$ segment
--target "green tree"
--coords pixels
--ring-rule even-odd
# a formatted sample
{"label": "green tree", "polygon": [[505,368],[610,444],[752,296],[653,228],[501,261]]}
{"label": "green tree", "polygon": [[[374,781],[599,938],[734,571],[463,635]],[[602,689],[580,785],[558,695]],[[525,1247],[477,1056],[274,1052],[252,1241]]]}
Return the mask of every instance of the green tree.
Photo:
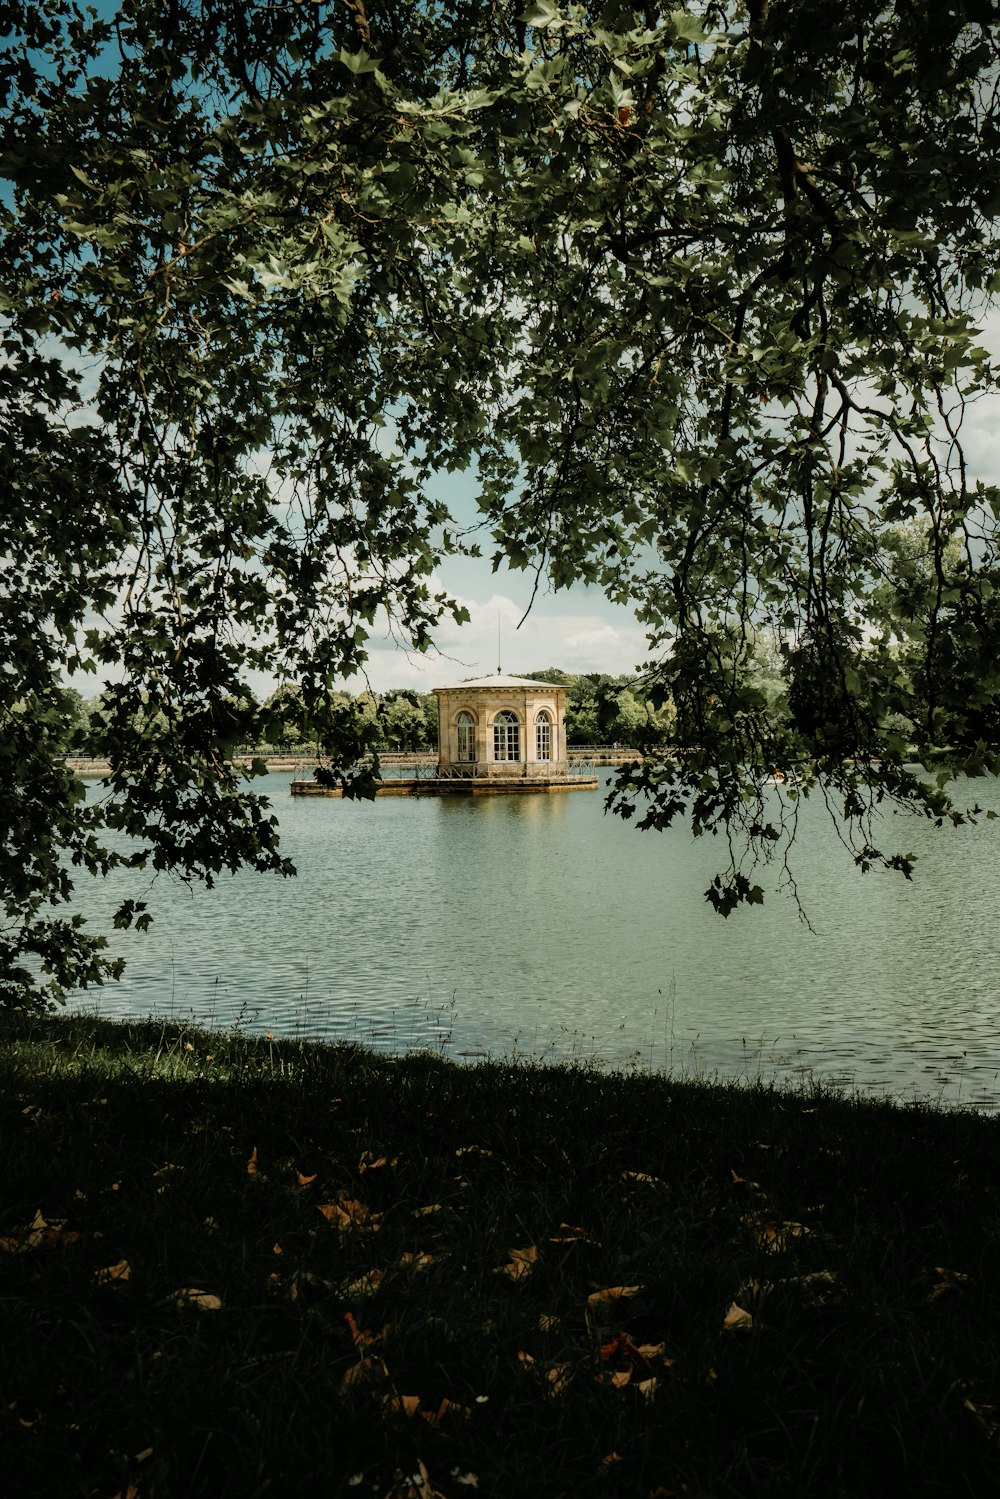
{"label": "green tree", "polygon": [[383,700],[381,714],[382,730],[386,747],[397,751],[412,752],[423,748],[425,744],[426,728],[426,718],[417,693],[409,690],[398,690],[386,694]]}
{"label": "green tree", "polygon": [[438,751],[439,729],[439,708],[437,696],[433,692],[420,694],[419,701],[424,720],[423,739],[423,745],[425,749],[434,752]]}
{"label": "green tree", "polygon": [[598,718],[596,697],[588,695],[581,690],[575,690],[566,709],[566,728],[568,744],[580,746],[602,744],[602,733]]}
{"label": "green tree", "polygon": [[637,746],[648,741],[654,732],[656,726],[647,703],[640,699],[632,688],[628,687],[618,692],[615,699],[617,711],[612,727],[614,741],[629,746]]}
{"label": "green tree", "polygon": [[90,716],[87,703],[79,691],[72,688],[64,688],[59,696],[64,715],[63,744],[67,753],[80,753],[85,751],[89,736]]}
{"label": "green tree", "polygon": [[304,750],[309,742],[309,727],[301,691],[296,684],[282,683],[266,700],[261,720],[261,736],[259,742],[262,747],[288,753]]}
{"label": "green tree", "polygon": [[[206,880],[242,864],[288,872],[266,807],[227,757],[233,701],[248,667],[299,686],[304,714],[340,776],[373,762],[370,721],[334,698],[334,685],[363,668],[368,630],[387,616],[399,638],[424,651],[443,612],[465,613],[432,584],[435,565],[460,543],[434,483],[439,472],[474,467],[496,558],[563,586],[580,579],[635,607],[651,642],[643,679],[653,710],[670,706],[683,754],[623,775],[614,802],[627,814],[643,793],[646,825],[741,829],[757,853],[779,840],[755,787],[762,767],[794,757],[859,828],[858,863],[910,864],[875,847],[864,816],[873,797],[956,819],[942,787],[908,771],[890,722],[913,722],[915,754],[942,776],[997,766],[981,739],[997,698],[992,670],[975,704],[949,697],[948,672],[976,665],[975,628],[995,663],[996,493],[976,484],[960,449],[963,408],[994,382],[976,321],[998,284],[995,219],[1000,200],[996,17],[992,0],[956,0],[945,9],[889,0],[691,0],[685,6],[408,3],[235,6],[212,0],[126,0],[97,12],[64,0],[10,6],[2,56],[0,461],[3,501],[3,907],[0,970],[18,992],[31,957],[58,982],[95,980],[107,968],[98,941],[60,914],[75,866],[98,874],[113,862],[103,830],[130,835],[129,862]],[[59,761],[60,680],[113,667],[102,716],[110,794],[87,807]],[[927,524],[935,584],[921,629],[922,681],[898,651],[899,590],[884,589],[886,533],[913,516]],[[758,684],[753,642],[764,633],[781,642],[781,713]],[[721,911],[762,892],[732,865],[708,891]],[[942,563],[952,538],[966,551],[963,579],[948,586]]]}
{"label": "green tree", "polygon": [[942,745],[973,736],[994,747],[1000,742],[1000,702],[997,695],[1000,672],[991,651],[1000,617],[996,601],[997,578],[985,566],[973,566],[965,546],[954,535],[944,548],[937,547],[932,525],[915,519],[885,532],[881,590],[895,619],[890,646],[907,686],[905,713],[897,712],[893,726],[910,743],[929,738]]}

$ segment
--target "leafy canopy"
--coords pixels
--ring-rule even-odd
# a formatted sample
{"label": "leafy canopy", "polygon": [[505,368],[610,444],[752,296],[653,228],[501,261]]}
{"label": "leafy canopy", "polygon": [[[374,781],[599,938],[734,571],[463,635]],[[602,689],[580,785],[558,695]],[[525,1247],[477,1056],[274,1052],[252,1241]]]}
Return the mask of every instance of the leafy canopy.
{"label": "leafy canopy", "polygon": [[[426,649],[442,613],[463,614],[431,581],[438,560],[461,545],[435,485],[441,472],[475,467],[495,557],[561,586],[582,579],[633,605],[650,632],[645,688],[683,752],[623,776],[614,800],[655,827],[687,815],[697,831],[739,831],[753,859],[789,834],[758,787],[761,770],[792,760],[847,813],[860,864],[909,862],[873,847],[867,811],[880,798],[957,819],[943,788],[952,773],[998,768],[989,740],[998,690],[996,495],[971,475],[960,442],[965,408],[994,385],[976,325],[997,285],[998,37],[992,0],[925,6],[906,0],[690,0],[686,5],[401,3],[228,4],[221,0],[110,0],[96,11],[62,0],[10,6],[0,66],[3,93],[0,412],[4,519],[0,976],[13,996],[39,968],[60,985],[99,980],[109,969],[97,939],[61,913],[75,867],[98,873],[116,861],[204,880],[241,865],[288,872],[266,806],[227,759],[231,745],[258,733],[241,677],[260,666],[299,686],[310,721],[342,774],[370,786],[364,726],[331,693],[364,664],[367,632],[386,621],[411,647]],[[67,673],[107,670],[102,746],[113,764],[104,798],[87,805],[62,764]],[[720,911],[760,896],[736,855],[708,892]],[[761,688],[760,641],[777,658],[783,691]]]}

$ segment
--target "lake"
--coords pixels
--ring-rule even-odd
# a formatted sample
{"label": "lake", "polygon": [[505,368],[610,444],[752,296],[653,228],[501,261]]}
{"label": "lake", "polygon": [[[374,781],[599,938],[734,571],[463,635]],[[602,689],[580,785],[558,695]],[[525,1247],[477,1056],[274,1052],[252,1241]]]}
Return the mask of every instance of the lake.
{"label": "lake", "polygon": [[[693,840],[685,829],[644,833],[604,812],[601,792],[486,798],[387,798],[366,802],[290,797],[290,775],[273,774],[261,783],[279,816],[284,850],[299,867],[297,880],[241,872],[206,892],[162,877],[153,885],[121,870],[103,887],[81,887],[79,908],[102,921],[124,895],[147,899],[155,918],[148,934],[113,933],[113,948],[129,959],[122,983],[72,998],[71,1005],[111,1016],[153,1014],[263,1033],[359,1041],[387,1051],[429,1047],[456,1059],[495,1053],[747,1078],[821,1079],[876,1093],[994,1109],[1000,1101],[1000,951],[996,907],[1000,854],[1000,821],[940,832],[916,819],[895,817],[884,844],[920,854],[913,882],[885,872],[857,873],[821,805],[805,803],[793,859],[812,932],[800,921],[791,898],[774,890],[778,874],[764,870],[765,904],[720,919],[704,901],[704,888],[725,857],[720,839]],[[1000,811],[998,783],[974,783],[975,797]]]}

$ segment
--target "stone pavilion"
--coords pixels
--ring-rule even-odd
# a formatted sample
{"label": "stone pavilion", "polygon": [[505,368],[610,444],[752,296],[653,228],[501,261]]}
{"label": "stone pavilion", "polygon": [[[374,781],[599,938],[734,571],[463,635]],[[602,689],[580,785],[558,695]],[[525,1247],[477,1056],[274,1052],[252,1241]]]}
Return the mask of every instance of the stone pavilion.
{"label": "stone pavilion", "polygon": [[509,780],[519,778],[535,781],[568,777],[565,726],[566,687],[499,673],[495,676],[473,679],[448,688],[436,688],[439,717],[438,778]]}

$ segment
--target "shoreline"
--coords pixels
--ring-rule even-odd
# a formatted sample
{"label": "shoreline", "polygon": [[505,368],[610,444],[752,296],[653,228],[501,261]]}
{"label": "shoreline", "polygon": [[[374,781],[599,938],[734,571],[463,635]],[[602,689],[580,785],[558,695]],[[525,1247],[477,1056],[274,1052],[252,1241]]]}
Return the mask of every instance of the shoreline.
{"label": "shoreline", "polygon": [[[584,766],[613,766],[642,761],[643,755],[637,750],[599,746],[567,748],[567,759],[570,764]],[[255,756],[251,754],[240,754],[233,761],[248,769],[255,758],[263,759],[269,773],[313,771],[322,757],[313,754],[278,754]],[[379,755],[380,764],[390,770],[407,768],[428,770],[438,764],[437,752],[384,752]],[[65,756],[65,764],[80,776],[105,775],[111,770],[110,761],[101,757]]]}

